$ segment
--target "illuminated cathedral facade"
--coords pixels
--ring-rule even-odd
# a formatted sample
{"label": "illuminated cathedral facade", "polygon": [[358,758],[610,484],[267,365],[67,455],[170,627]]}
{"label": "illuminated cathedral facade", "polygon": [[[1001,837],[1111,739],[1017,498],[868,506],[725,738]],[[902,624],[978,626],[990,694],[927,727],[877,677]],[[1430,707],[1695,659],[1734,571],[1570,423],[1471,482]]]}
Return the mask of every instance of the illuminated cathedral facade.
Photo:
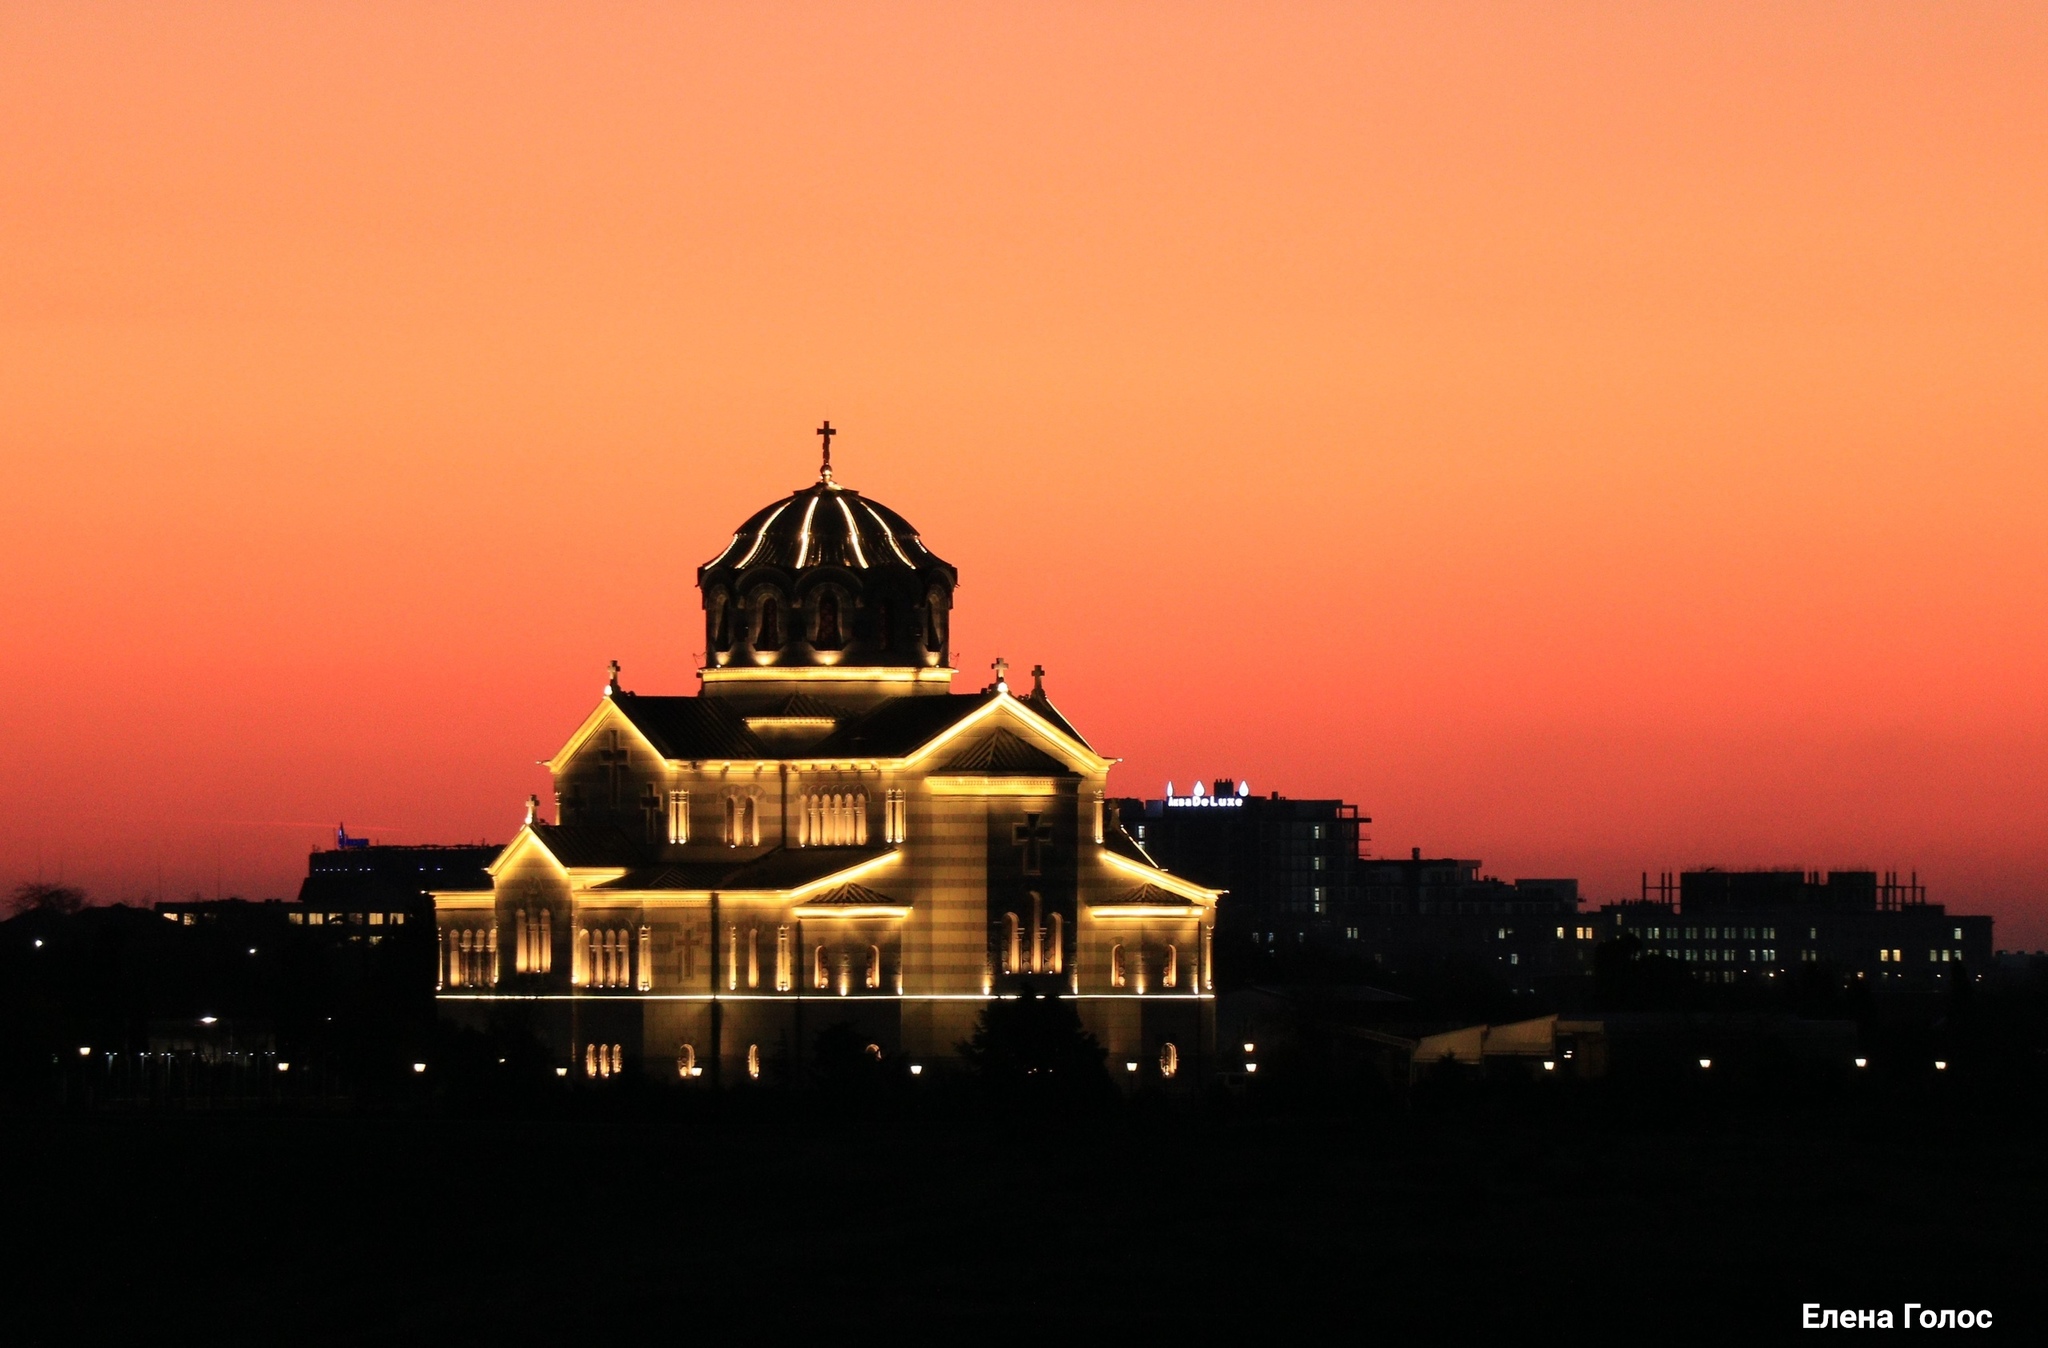
{"label": "illuminated cathedral facade", "polygon": [[705,661],[694,696],[645,695],[622,688],[616,663],[601,698],[552,758],[554,822],[530,799],[525,825],[490,866],[491,890],[436,893],[439,996],[444,1015],[480,1026],[515,1002],[569,1073],[598,1079],[634,1072],[708,1084],[789,1080],[800,1074],[820,1031],[843,1026],[872,1055],[916,1073],[948,1071],[990,999],[1038,993],[1072,998],[1119,1081],[1191,1085],[1213,1048],[1213,928],[1219,893],[1167,873],[1122,829],[1105,797],[1111,765],[1052,704],[1037,668],[1027,693],[1011,688],[1003,661],[980,692],[955,692],[949,625],[957,574],[903,517],[833,480],[827,423],[825,463],[816,482],[754,514],[700,571]]}

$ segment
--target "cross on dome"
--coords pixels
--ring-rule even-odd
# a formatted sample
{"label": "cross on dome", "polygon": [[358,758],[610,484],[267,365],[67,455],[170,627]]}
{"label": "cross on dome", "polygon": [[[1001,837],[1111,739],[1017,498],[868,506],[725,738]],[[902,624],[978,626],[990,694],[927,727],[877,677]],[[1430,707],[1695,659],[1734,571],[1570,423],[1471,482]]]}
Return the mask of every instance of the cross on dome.
{"label": "cross on dome", "polygon": [[823,452],[820,477],[821,482],[831,482],[833,475],[830,460],[831,437],[839,432],[826,419],[816,432],[823,440]]}

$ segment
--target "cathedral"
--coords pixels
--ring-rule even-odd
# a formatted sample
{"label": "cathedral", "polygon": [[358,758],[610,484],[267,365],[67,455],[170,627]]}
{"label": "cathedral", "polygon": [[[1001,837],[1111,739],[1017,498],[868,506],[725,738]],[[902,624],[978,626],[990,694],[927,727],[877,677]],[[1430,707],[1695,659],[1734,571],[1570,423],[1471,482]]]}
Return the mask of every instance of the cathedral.
{"label": "cathedral", "polygon": [[1219,893],[1167,873],[1127,834],[1104,797],[1111,765],[1054,706],[1037,667],[1020,694],[1001,659],[980,691],[956,692],[948,632],[957,574],[900,514],[834,481],[828,424],[818,481],[756,512],[699,571],[705,657],[694,696],[640,694],[623,688],[616,662],[600,699],[552,758],[554,821],[530,797],[525,825],[489,866],[490,890],[436,892],[439,998],[444,1016],[481,1027],[508,1002],[522,1002],[565,1073],[601,1078],[630,1073],[723,1085],[796,1079],[819,1033],[831,1027],[912,1074],[948,1072],[990,1000],[1037,993],[1071,998],[1119,1082],[1191,1084],[1214,1047],[1212,935]]}

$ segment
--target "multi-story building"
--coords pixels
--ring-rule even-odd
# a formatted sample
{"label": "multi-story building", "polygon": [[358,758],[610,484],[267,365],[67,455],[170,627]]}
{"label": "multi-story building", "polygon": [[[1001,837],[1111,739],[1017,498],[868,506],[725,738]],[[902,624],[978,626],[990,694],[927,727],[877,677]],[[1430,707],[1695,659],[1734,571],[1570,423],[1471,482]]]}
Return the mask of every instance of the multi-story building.
{"label": "multi-story building", "polygon": [[1923,982],[1988,970],[1992,961],[1992,918],[1950,915],[1942,904],[1929,903],[1916,875],[1905,880],[1868,871],[1832,871],[1824,875],[1797,870],[1726,871],[1711,869],[1681,873],[1675,885],[1668,872],[1654,884],[1645,875],[1641,898],[1601,907],[1596,921],[1602,940],[1628,935],[1644,954],[1676,962],[1700,981],[1730,983],[1749,977],[1774,977],[1804,965],[1824,965],[1880,981]]}

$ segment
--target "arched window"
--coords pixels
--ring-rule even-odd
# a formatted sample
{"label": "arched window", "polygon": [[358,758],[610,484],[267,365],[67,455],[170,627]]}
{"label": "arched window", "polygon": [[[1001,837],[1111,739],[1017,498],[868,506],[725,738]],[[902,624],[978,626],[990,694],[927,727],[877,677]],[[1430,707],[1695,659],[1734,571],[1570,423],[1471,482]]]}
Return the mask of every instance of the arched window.
{"label": "arched window", "polygon": [[597,1078],[599,1070],[596,1045],[592,1043],[586,1043],[585,1061],[586,1077],[593,1079]]}
{"label": "arched window", "polygon": [[529,971],[529,932],[527,914],[523,908],[515,912],[515,972],[523,974]]}
{"label": "arched window", "polygon": [[750,925],[747,936],[747,986],[751,989],[759,987],[760,977],[759,928]]}
{"label": "arched window", "polygon": [[623,1072],[623,1050],[621,1045],[615,1043],[611,1048],[611,1070],[614,1076]]}
{"label": "arched window", "polygon": [[738,985],[738,936],[736,923],[728,926],[728,946],[726,966],[729,991],[736,990]]}
{"label": "arched window", "polygon": [[639,991],[650,991],[652,983],[651,976],[651,928],[643,924],[639,931],[637,956],[638,974],[636,985]]}
{"label": "arched window", "polygon": [[1176,1045],[1170,1041],[1162,1045],[1159,1056],[1159,1064],[1161,1076],[1170,1079],[1176,1075],[1178,1068],[1178,1054]]}
{"label": "arched window", "polygon": [[780,925],[777,930],[777,942],[775,976],[775,990],[779,992],[791,991],[793,985],[793,954],[791,940],[791,928],[787,925]]}
{"label": "arched window", "polygon": [[722,588],[713,590],[709,600],[712,650],[723,652],[730,650],[731,638],[727,593]]}
{"label": "arched window", "polygon": [[1055,912],[1049,915],[1048,924],[1048,948],[1049,971],[1054,974],[1064,973],[1064,963],[1063,917],[1059,912]]}
{"label": "arched window", "polygon": [[680,1045],[677,1060],[677,1067],[680,1079],[687,1081],[695,1077],[698,1073],[694,1048],[692,1044],[685,1042]]}
{"label": "arched window", "polygon": [[725,818],[725,841],[728,846],[738,846],[739,836],[737,824],[738,814],[738,802],[729,796],[724,802]]}
{"label": "arched window", "polygon": [[840,607],[838,596],[828,589],[819,598],[817,607],[818,633],[814,646],[821,650],[838,650],[844,645],[841,632]]}
{"label": "arched window", "polygon": [[550,973],[552,968],[552,948],[551,911],[544,907],[539,911],[538,954],[539,973]]}
{"label": "arched window", "polygon": [[813,987],[817,990],[826,990],[829,985],[829,979],[826,947],[822,943],[814,948],[813,973]]}
{"label": "arched window", "polygon": [[578,986],[588,985],[590,978],[590,934],[588,929],[579,928],[575,934],[572,958],[572,982]]}
{"label": "arched window", "polygon": [[779,607],[774,595],[768,595],[761,600],[759,612],[760,616],[758,637],[755,642],[755,650],[764,652],[779,650],[783,644],[780,627]]}
{"label": "arched window", "polygon": [[761,1062],[760,1051],[758,1043],[750,1043],[747,1050],[746,1059],[746,1068],[749,1078],[753,1080],[758,1080],[761,1074]]}
{"label": "arched window", "polygon": [[745,845],[758,845],[760,840],[759,833],[759,821],[757,803],[751,796],[742,802],[742,839]]}
{"label": "arched window", "polygon": [[865,1052],[871,1060],[878,1062],[882,1061],[884,1057],[883,1049],[876,1043],[868,1043],[865,1048]]}
{"label": "arched window", "polygon": [[869,989],[880,989],[882,980],[882,957],[878,945],[870,944],[865,980],[865,986]]}
{"label": "arched window", "polygon": [[868,843],[867,814],[867,798],[864,792],[854,794],[850,802],[852,813],[853,836],[851,840],[855,845],[864,846]]}
{"label": "arched window", "polygon": [[1122,987],[1126,985],[1126,970],[1124,948],[1120,943],[1112,946],[1110,954],[1110,983],[1112,987]]}
{"label": "arched window", "polygon": [[1174,944],[1169,943],[1164,946],[1164,957],[1161,981],[1161,986],[1165,988],[1173,988],[1177,986],[1178,961],[1177,948]]}
{"label": "arched window", "polygon": [[1021,935],[1019,915],[1013,911],[1004,914],[1004,933],[1001,972],[1011,974],[1019,972],[1021,961]]}

